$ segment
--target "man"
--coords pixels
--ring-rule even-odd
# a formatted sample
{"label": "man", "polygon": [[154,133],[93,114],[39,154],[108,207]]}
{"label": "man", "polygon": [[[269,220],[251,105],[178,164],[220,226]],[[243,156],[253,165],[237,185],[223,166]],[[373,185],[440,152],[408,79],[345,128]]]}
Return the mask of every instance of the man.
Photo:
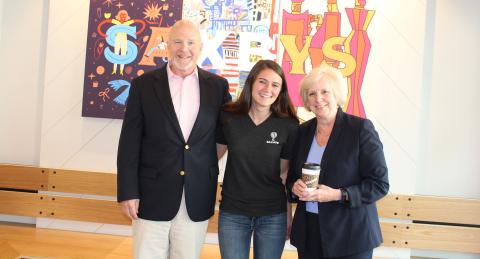
{"label": "man", "polygon": [[187,20],[180,20],[172,26],[167,43],[168,63],[163,67],[145,74],[133,80],[121,133],[118,152],[118,200],[121,204],[123,213],[133,220],[134,257],[143,259],[152,258],[188,259],[199,258],[209,219],[214,213],[218,168],[215,139],[217,118],[222,105],[231,99],[227,80],[203,70],[195,66],[202,48],[199,30],[195,24]]}

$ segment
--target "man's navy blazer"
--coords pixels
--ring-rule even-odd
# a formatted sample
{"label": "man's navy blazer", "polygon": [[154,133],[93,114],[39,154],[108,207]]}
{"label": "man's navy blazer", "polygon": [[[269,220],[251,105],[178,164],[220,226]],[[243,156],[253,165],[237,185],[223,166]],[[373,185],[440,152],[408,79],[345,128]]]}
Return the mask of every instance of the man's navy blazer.
{"label": "man's navy blazer", "polygon": [[[322,245],[323,252],[325,257],[339,257],[359,253],[381,245],[382,237],[375,202],[387,194],[389,187],[386,163],[383,152],[383,147],[373,125],[369,120],[346,114],[339,107],[332,131],[321,161],[321,172],[319,183],[336,189],[343,188],[348,192],[349,202],[344,204],[337,201],[318,203],[318,216],[321,240],[317,242]],[[300,202],[291,191],[294,182],[301,177],[301,169],[307,158],[316,131],[317,121],[314,117],[313,119],[301,124],[294,148],[295,155],[291,161],[287,182],[288,196],[291,202],[298,202],[291,230],[291,243],[301,251],[305,251],[306,237],[306,217],[305,202]]]}
{"label": "man's navy blazer", "polygon": [[144,74],[132,81],[125,115],[120,136],[117,161],[117,189],[118,201],[134,199],[140,199],[139,212],[139,218],[157,221],[168,221],[174,218],[179,209],[183,190],[185,190],[186,205],[189,217],[194,221],[203,221],[208,219],[214,212],[218,174],[219,173],[215,138],[219,113],[224,103],[230,101],[231,97],[228,91],[228,81],[223,78],[198,68],[198,74],[200,91],[200,104],[198,114],[189,138],[184,139],[174,108],[169,87],[166,65],[161,68]]}

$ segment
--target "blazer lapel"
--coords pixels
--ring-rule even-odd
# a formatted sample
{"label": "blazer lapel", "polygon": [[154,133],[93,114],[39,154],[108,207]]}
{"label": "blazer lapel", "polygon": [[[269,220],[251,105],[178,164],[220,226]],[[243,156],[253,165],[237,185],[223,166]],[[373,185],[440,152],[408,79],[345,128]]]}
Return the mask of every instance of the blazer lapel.
{"label": "blazer lapel", "polygon": [[177,116],[176,116],[170,91],[169,87],[168,78],[166,67],[168,64],[165,65],[165,66],[156,71],[155,77],[157,78],[154,86],[155,92],[164,111],[165,116],[170,120],[180,138],[184,140],[184,138],[180,126]]}
{"label": "blazer lapel", "polygon": [[188,140],[188,144],[189,143],[193,142],[190,140],[194,140],[198,132],[199,124],[203,121],[203,117],[206,115],[205,112],[205,103],[206,97],[209,93],[208,92],[208,85],[207,78],[203,70],[197,67],[199,80],[199,108],[198,113],[191,132]]}
{"label": "blazer lapel", "polygon": [[343,128],[343,119],[344,115],[342,109],[338,107],[337,113],[332,131],[323,155],[322,160],[322,168],[326,168],[328,164],[328,161],[331,159],[332,155],[332,150],[337,146],[340,139],[341,132]]}
{"label": "blazer lapel", "polygon": [[306,162],[308,154],[311,148],[312,142],[315,136],[315,132],[317,123],[317,121],[315,118],[310,121],[305,123],[309,123],[306,128],[306,130],[304,138],[304,142],[305,142],[302,146],[306,147],[301,149],[300,150],[300,160],[302,164],[302,167],[305,162]]}

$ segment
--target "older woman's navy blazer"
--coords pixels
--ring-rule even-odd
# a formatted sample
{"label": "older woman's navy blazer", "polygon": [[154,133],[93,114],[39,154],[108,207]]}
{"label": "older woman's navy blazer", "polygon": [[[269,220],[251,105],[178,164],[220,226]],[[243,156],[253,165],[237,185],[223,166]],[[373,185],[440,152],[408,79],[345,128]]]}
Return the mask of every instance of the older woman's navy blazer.
{"label": "older woman's navy blazer", "polygon": [[[337,201],[332,202],[318,203],[318,216],[321,240],[317,242],[322,248],[325,257],[333,257],[344,256],[361,252],[377,247],[383,242],[375,202],[386,195],[389,188],[387,168],[383,152],[383,147],[371,121],[347,114],[339,108],[336,117],[334,126],[321,161],[321,174],[318,182],[333,188],[343,188],[347,191],[350,201],[344,204]],[[317,120],[314,118],[301,125],[294,148],[295,156],[291,159],[287,182],[287,190],[290,201],[298,203],[293,221],[291,235],[291,243],[301,251],[305,250],[306,238],[306,218],[305,203],[298,200],[291,191],[294,182],[301,177],[301,169],[307,158],[312,141],[315,135]]]}

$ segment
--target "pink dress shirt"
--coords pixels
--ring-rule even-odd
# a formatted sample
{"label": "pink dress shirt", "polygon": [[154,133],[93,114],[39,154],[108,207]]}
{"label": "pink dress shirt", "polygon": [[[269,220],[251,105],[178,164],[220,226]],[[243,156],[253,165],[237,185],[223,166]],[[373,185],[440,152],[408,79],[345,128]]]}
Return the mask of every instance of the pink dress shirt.
{"label": "pink dress shirt", "polygon": [[170,92],[176,115],[180,125],[181,130],[185,140],[187,142],[198,114],[200,102],[200,97],[198,71],[196,67],[193,73],[183,78],[174,74],[171,70],[169,65],[167,65],[167,72]]}

